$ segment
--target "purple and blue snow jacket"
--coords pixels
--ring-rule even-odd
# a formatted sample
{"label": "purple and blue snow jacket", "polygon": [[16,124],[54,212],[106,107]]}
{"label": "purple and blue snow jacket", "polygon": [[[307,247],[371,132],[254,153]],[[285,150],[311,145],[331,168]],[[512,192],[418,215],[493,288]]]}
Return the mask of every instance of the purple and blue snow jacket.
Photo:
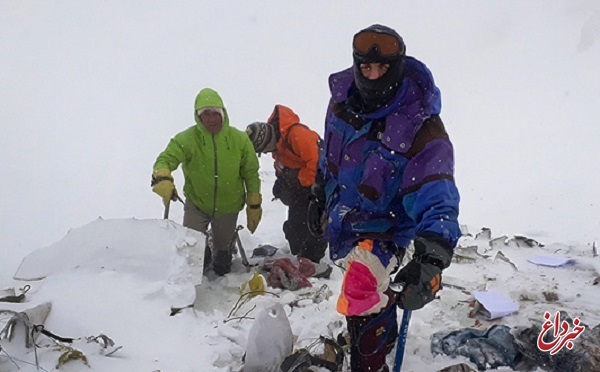
{"label": "purple and blue snow jacket", "polygon": [[[454,163],[453,148],[439,116],[441,105],[440,93],[428,68],[414,57],[406,57],[404,79],[394,99],[385,106],[367,114],[361,113],[348,103],[348,98],[355,86],[352,68],[331,75],[329,79],[331,98],[326,118],[323,155],[320,160],[320,170],[324,177],[327,202],[328,225],[325,234],[329,241],[331,260],[344,258],[361,238],[395,243],[397,247],[406,248],[417,235],[432,235],[445,240],[454,248],[460,235],[458,220],[459,194],[454,182]],[[385,266],[394,253],[383,250],[376,254]]]}

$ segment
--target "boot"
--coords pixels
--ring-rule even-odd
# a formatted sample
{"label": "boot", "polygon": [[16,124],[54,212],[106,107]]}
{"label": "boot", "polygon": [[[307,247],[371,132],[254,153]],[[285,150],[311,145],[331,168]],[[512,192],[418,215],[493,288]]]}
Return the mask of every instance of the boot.
{"label": "boot", "polygon": [[232,253],[228,250],[224,251],[215,249],[213,253],[213,258],[212,262],[213,270],[217,275],[222,276],[230,272],[231,271],[232,257]]}

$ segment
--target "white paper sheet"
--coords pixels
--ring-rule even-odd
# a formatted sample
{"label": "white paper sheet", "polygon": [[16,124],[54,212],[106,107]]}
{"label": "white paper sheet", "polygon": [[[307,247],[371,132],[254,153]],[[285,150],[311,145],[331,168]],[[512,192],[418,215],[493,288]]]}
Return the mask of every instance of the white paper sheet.
{"label": "white paper sheet", "polygon": [[557,267],[564,266],[574,263],[575,261],[573,258],[561,256],[541,255],[536,255],[529,258],[528,257],[528,261],[534,264],[545,266]]}
{"label": "white paper sheet", "polygon": [[518,312],[519,308],[518,304],[500,293],[492,290],[488,291],[473,291],[472,293],[475,298],[484,308],[480,310],[486,318],[491,320],[509,315]]}

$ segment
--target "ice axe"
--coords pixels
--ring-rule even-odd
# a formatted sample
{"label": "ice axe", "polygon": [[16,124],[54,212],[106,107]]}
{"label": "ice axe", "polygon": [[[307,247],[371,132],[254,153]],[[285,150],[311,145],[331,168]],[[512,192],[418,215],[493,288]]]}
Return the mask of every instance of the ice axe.
{"label": "ice axe", "polygon": [[169,215],[170,205],[170,201],[169,199],[165,205],[165,207],[163,215],[163,219],[168,219]]}
{"label": "ice axe", "polygon": [[248,260],[239,235],[239,231],[243,229],[245,227],[242,225],[238,225],[234,232],[234,242],[232,242],[232,248],[235,248],[236,244],[242,260],[242,264],[247,267],[254,266],[256,265],[250,265],[249,261]]}
{"label": "ice axe", "polygon": [[[239,252],[240,256],[241,256],[242,262],[245,267],[249,268],[253,266],[257,266],[259,264],[253,264],[255,265],[250,264],[247,257],[240,238],[239,233],[240,230],[244,229],[244,226],[238,225],[234,231],[232,238],[229,244],[230,250],[233,255]],[[212,231],[209,229],[206,236],[206,245],[212,249],[213,248],[212,241]]]}
{"label": "ice axe", "polygon": [[177,192],[175,192],[171,199],[169,199],[165,205],[165,207],[163,215],[163,219],[168,219],[169,215],[170,206],[170,202],[173,200],[174,201],[179,201],[183,204],[184,204],[183,200],[175,193]]}

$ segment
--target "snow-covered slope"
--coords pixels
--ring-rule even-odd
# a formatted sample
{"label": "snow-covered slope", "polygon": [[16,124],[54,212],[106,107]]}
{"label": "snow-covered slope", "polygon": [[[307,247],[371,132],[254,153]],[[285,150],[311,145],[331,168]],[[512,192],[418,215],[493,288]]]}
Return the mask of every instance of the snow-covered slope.
{"label": "snow-covered slope", "polygon": [[[236,255],[231,274],[220,278],[209,272],[196,288],[194,308],[188,308],[191,294],[173,288],[187,288],[200,278],[194,277],[204,244],[201,235],[182,227],[173,221],[121,219],[117,220],[98,220],[73,230],[57,243],[29,254],[19,268],[3,268],[15,271],[19,277],[46,277],[37,281],[13,281],[13,287],[31,286],[21,307],[47,302],[52,302],[52,309],[45,324],[47,329],[60,336],[79,338],[104,334],[114,341],[115,345],[105,349],[94,343],[78,340],[73,345],[85,353],[91,371],[239,371],[254,319],[262,309],[281,303],[291,325],[295,349],[311,345],[320,335],[335,337],[344,329],[343,318],[334,310],[343,272],[335,266],[329,279],[310,278],[313,287],[295,291],[267,288],[268,293],[251,298],[241,295],[240,288],[258,268],[246,269]],[[432,371],[467,360],[430,353],[432,333],[474,326],[483,329],[494,324],[523,327],[542,321],[544,312],[566,311],[592,327],[600,322],[598,287],[594,285],[600,260],[589,245],[547,245],[520,237],[495,237],[492,231],[473,228],[461,240],[453,263],[444,274],[445,287],[437,300],[412,315],[406,348],[405,371]],[[469,317],[472,290],[493,290],[501,293],[519,304],[518,313],[490,321],[481,316]],[[13,359],[0,355],[0,371],[34,371],[35,354],[18,343],[3,340],[0,344]],[[279,246],[281,255],[289,250],[283,242],[280,230],[282,205],[277,202],[266,202],[264,224],[270,227],[271,235],[262,242]],[[40,335],[37,356],[41,370],[52,370],[62,352],[50,348],[50,339]],[[526,259],[541,254],[574,258],[574,263],[564,267],[548,267],[532,264]],[[260,238],[242,230],[241,239],[249,256]],[[82,361],[74,360],[60,368],[66,371],[82,371]],[[262,172],[266,184],[273,181],[273,172]],[[180,304],[183,309],[171,317],[173,304]],[[111,356],[104,356],[119,347]],[[98,250],[107,252],[99,256]],[[178,287],[172,283],[186,284]]]}

